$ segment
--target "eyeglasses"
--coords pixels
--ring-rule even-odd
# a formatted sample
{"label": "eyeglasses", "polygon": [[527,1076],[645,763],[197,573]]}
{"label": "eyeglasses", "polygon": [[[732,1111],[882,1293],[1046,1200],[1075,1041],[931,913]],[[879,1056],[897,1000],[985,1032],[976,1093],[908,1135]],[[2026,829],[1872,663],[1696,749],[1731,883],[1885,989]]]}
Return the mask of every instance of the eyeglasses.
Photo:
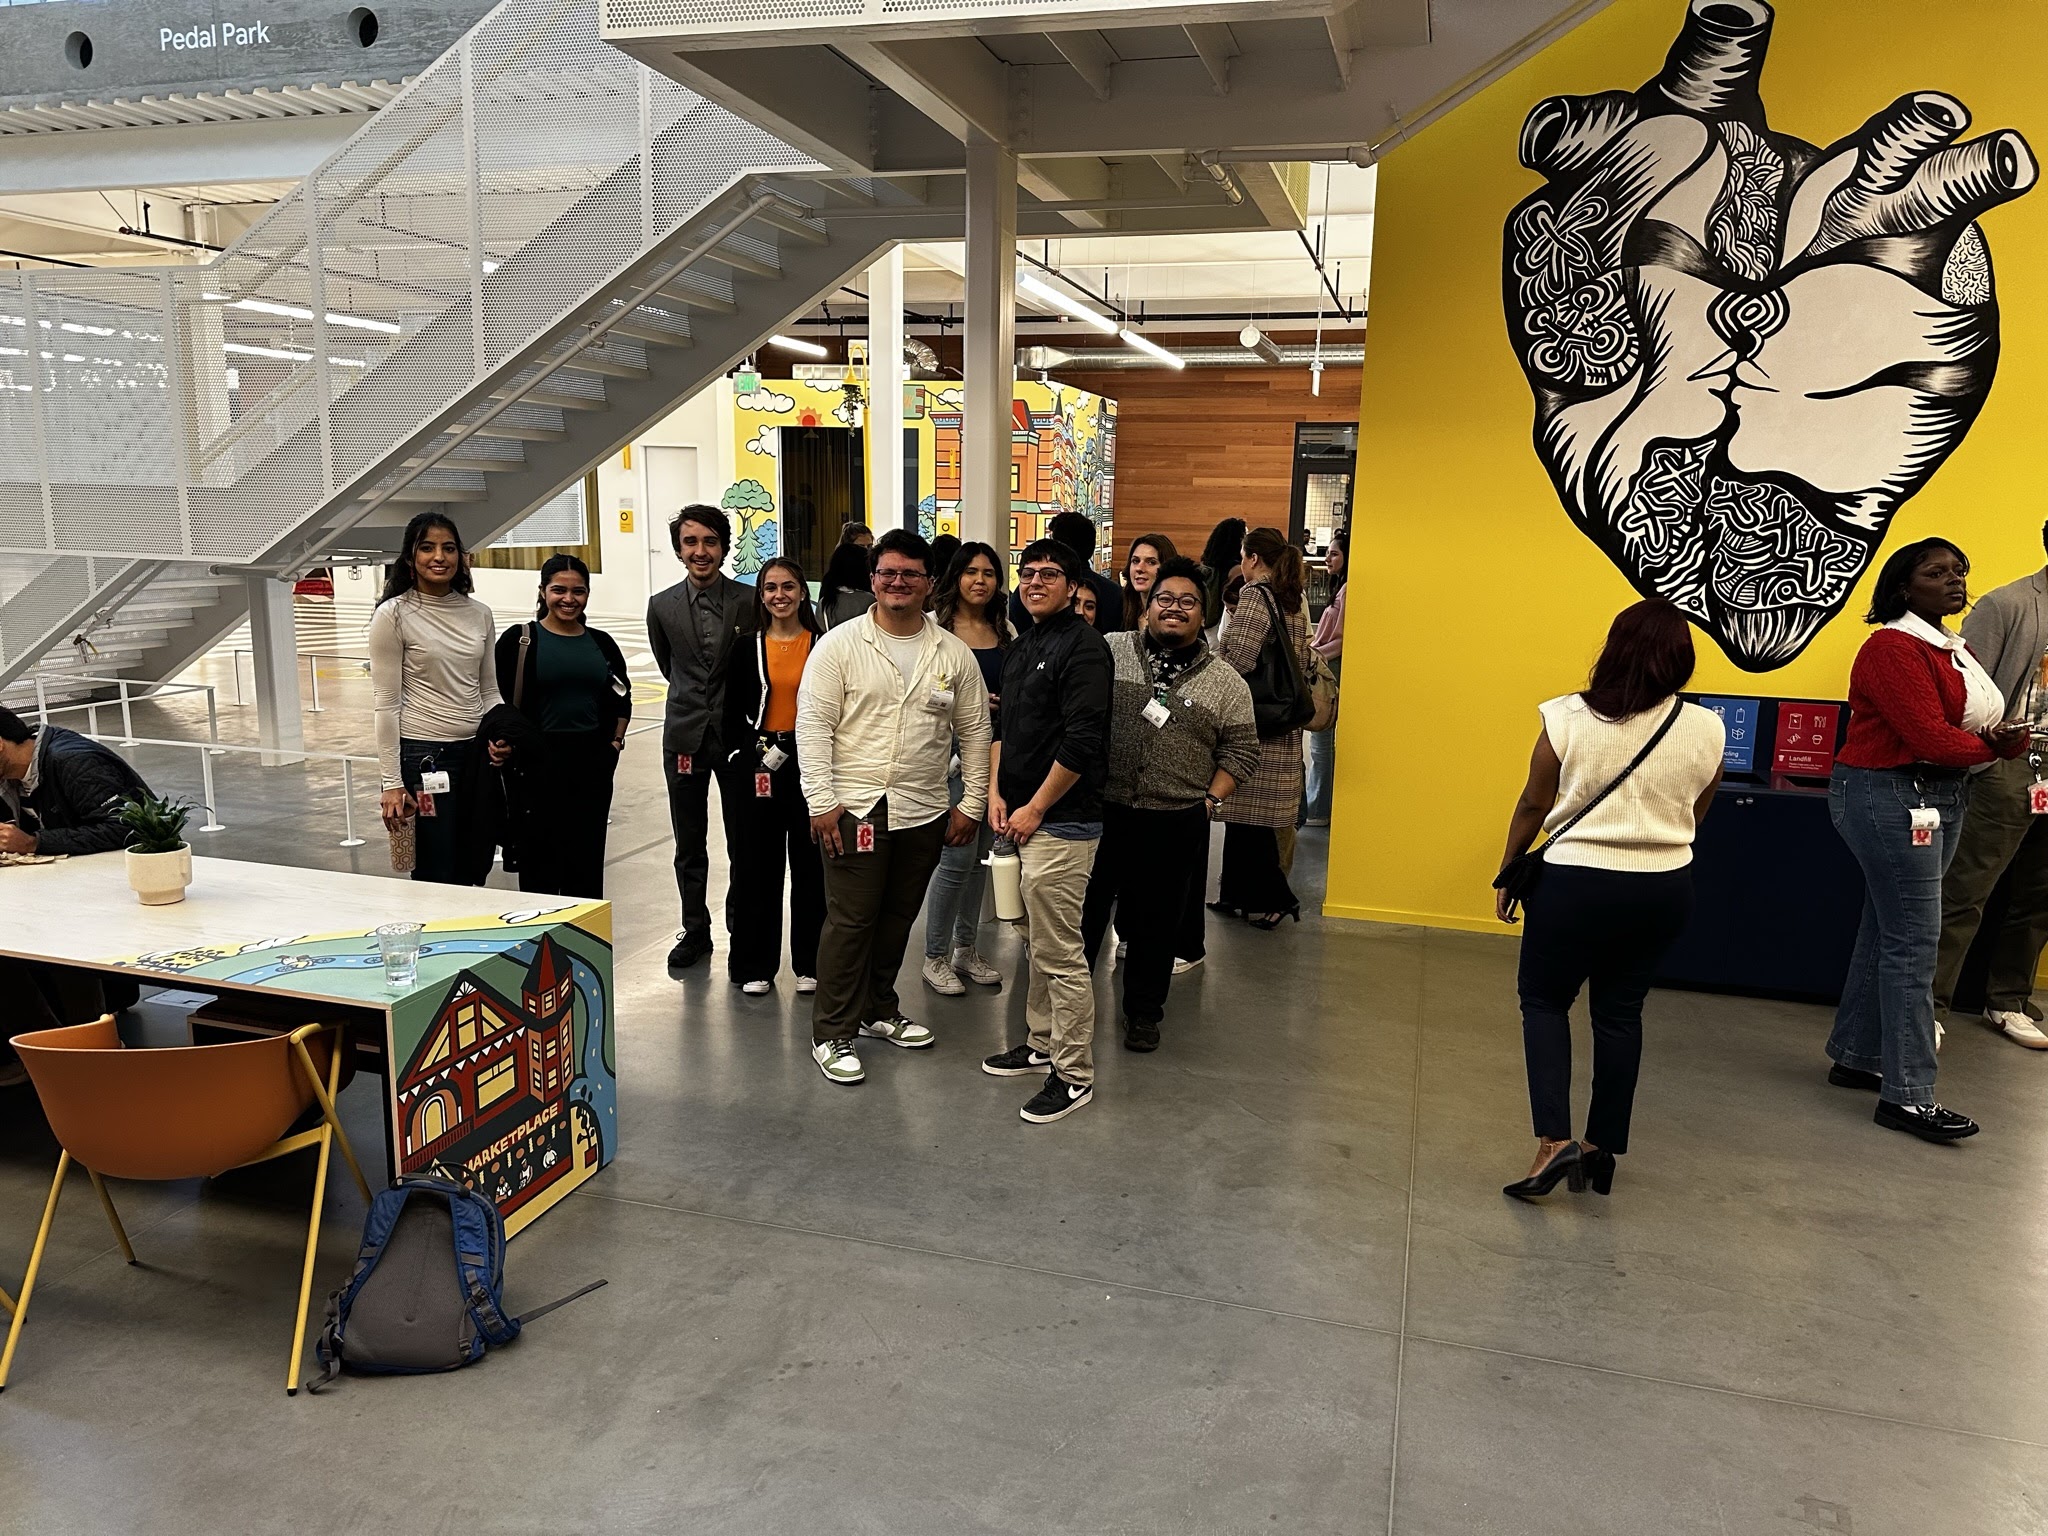
{"label": "eyeglasses", "polygon": [[1063,581],[1067,579],[1065,571],[1057,565],[1042,565],[1019,570],[1019,585],[1045,584],[1058,580]]}
{"label": "eyeglasses", "polygon": [[1177,597],[1157,594],[1152,600],[1157,608],[1187,612],[1199,612],[1202,606],[1202,598],[1196,595],[1188,595]]}
{"label": "eyeglasses", "polygon": [[907,586],[929,579],[926,573],[922,571],[897,569],[877,570],[874,574],[874,579],[884,585],[893,586]]}

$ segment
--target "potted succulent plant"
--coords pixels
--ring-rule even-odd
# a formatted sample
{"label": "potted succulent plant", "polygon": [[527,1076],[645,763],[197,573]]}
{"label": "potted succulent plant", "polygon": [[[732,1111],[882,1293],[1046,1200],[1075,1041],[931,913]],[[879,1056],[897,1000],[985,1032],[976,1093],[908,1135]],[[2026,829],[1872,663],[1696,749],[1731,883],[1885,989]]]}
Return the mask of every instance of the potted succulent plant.
{"label": "potted succulent plant", "polygon": [[161,905],[182,901],[192,876],[190,851],[184,836],[191,809],[188,803],[161,798],[145,791],[131,796],[118,814],[130,837],[125,856],[129,881],[142,904]]}

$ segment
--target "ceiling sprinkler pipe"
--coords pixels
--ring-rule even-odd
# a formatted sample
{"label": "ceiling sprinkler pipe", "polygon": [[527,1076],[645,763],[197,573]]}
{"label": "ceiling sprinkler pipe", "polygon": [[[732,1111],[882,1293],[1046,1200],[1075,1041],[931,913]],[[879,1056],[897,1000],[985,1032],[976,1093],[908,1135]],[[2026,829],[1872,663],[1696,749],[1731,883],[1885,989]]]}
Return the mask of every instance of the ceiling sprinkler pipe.
{"label": "ceiling sprinkler pipe", "polygon": [[[1104,371],[1162,367],[1166,365],[1143,353],[1103,348],[1085,348],[1064,352],[1059,349],[1033,347],[1019,353],[1019,367],[1032,371]],[[1307,367],[1316,360],[1316,350],[1312,345],[1279,346],[1266,339],[1275,356],[1268,357],[1263,349],[1255,353],[1237,346],[1176,347],[1174,355],[1190,368]],[[1324,343],[1320,358],[1326,368],[1362,366],[1364,354],[1363,344],[1335,345]],[[1059,361],[1040,360],[1057,357]]]}

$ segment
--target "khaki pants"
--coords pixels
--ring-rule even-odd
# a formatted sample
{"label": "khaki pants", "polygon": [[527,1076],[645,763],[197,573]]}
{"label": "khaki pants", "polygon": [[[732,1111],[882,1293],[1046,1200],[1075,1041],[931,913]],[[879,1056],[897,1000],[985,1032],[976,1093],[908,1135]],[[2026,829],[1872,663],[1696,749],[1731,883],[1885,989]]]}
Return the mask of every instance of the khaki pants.
{"label": "khaki pants", "polygon": [[1942,924],[1934,990],[1935,1010],[1945,1014],[1951,1003],[1964,959],[1976,937],[1989,898],[2009,867],[2012,871],[2007,909],[1993,948],[1986,990],[1985,1009],[2033,1013],[2028,1002],[2048,931],[2048,818],[2031,815],[2026,792],[2034,774],[2024,758],[1997,762],[1975,778],[1957,850],[1943,882]]}
{"label": "khaki pants", "polygon": [[1093,1084],[1094,979],[1083,952],[1082,910],[1098,842],[1059,839],[1041,830],[1018,848],[1025,918],[1018,928],[1030,947],[1026,1012],[1030,1046],[1049,1055],[1060,1078],[1077,1085]]}

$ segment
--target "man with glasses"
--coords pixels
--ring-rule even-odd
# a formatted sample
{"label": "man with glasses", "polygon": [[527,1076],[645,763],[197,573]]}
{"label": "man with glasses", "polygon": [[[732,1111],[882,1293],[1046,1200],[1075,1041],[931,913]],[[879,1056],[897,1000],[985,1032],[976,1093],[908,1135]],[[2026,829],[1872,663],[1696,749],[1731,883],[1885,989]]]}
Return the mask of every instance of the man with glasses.
{"label": "man with glasses", "polygon": [[1114,908],[1129,949],[1123,964],[1123,1044],[1134,1052],[1155,1050],[1174,963],[1174,943],[1182,911],[1205,866],[1211,823],[1224,800],[1257,769],[1261,751],[1249,687],[1237,670],[1218,660],[1202,639],[1203,593],[1200,568],[1191,559],[1175,558],[1160,565],[1138,630],[1109,636],[1114,682],[1102,844],[1089,882],[1083,917],[1084,948],[1091,971]]}
{"label": "man with glasses", "polygon": [[999,736],[992,748],[990,822],[997,834],[1018,845],[1025,916],[1021,929],[1029,947],[1027,1042],[984,1061],[983,1071],[999,1076],[1047,1075],[1044,1086],[1019,1112],[1030,1123],[1051,1123],[1082,1107],[1092,1097],[1095,1007],[1092,971],[1083,952],[1080,915],[1103,823],[1102,792],[1109,750],[1111,674],[1109,647],[1071,606],[1084,571],[1081,557],[1067,545],[1046,538],[1027,546],[1019,561],[1019,592],[1033,623],[1004,657]]}
{"label": "man with glasses", "polygon": [[[942,848],[971,842],[987,801],[990,728],[987,692],[970,648],[923,612],[931,586],[929,545],[913,532],[890,530],[869,550],[875,606],[816,640],[799,689],[795,731],[803,789],[825,865],[826,915],[819,946],[812,1057],[828,1081],[849,1085],[865,1078],[853,1041],[863,1035],[907,1048],[930,1047],[934,1033],[902,1015],[895,985],[912,927]],[[957,734],[964,787],[959,808],[949,810],[948,768]]]}

